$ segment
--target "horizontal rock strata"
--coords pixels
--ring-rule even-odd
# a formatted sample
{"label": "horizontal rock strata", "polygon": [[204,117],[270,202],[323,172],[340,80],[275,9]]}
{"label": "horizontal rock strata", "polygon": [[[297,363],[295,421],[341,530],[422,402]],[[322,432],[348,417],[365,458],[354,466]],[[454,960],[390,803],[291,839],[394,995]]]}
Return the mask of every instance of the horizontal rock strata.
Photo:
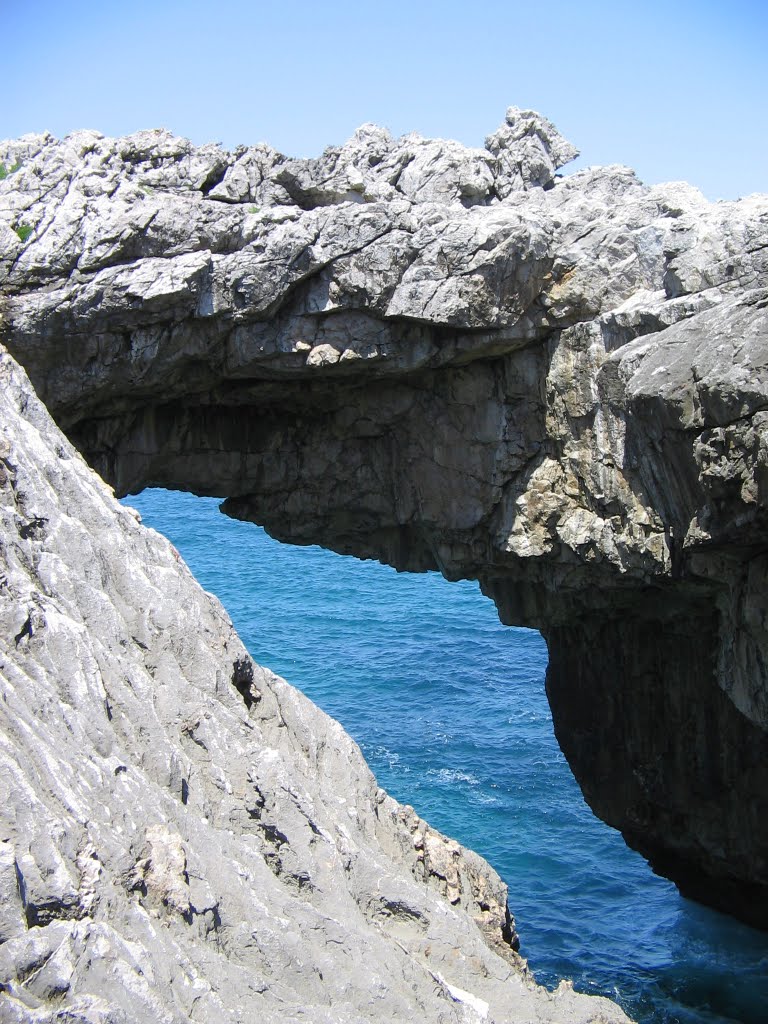
{"label": "horizontal rock strata", "polygon": [[535,986],[519,956],[503,883],[482,859],[441,835],[378,788],[357,747],[342,729],[293,688],[251,660],[218,602],[199,587],[173,547],[120,504],[55,426],[22,372],[3,349],[0,355],[0,1018],[4,1024],[145,1024],[398,1021],[473,1022],[617,1022],[628,1019],[609,1001],[575,994],[565,983],[553,994]]}
{"label": "horizontal rock strata", "polygon": [[686,893],[761,926],[768,926],[768,808],[760,775],[767,756],[766,421],[768,406],[768,197],[713,204],[682,182],[646,188],[627,167],[590,168],[564,178],[557,172],[576,152],[543,117],[513,108],[482,150],[410,135],[398,140],[371,125],[316,160],[291,160],[262,145],[229,153],[154,131],[114,140],[86,131],[60,141],[36,135],[0,145],[0,159],[14,169],[0,185],[1,274],[6,340],[64,430],[121,494],[153,483],[223,496],[228,514],[258,522],[284,541],[321,544],[411,570],[439,569],[448,578],[478,578],[506,622],[539,627],[549,644],[548,690],[558,738],[591,805]]}

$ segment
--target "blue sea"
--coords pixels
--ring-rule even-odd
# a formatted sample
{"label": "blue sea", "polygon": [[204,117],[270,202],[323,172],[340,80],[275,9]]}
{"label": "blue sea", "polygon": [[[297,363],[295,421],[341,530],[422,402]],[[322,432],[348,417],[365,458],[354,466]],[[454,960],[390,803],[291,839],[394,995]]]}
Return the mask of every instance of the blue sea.
{"label": "blue sea", "polygon": [[219,513],[217,500],[153,489],[125,500],[174,543],[204,588],[220,597],[254,659],[282,675],[341,723],[360,745],[380,784],[436,827],[482,854],[505,879],[524,954],[537,980],[550,987],[569,977],[579,991],[608,995],[642,1024],[765,1024],[768,1019],[768,936],[684,899],[588,809],[555,740],[544,690],[547,650],[536,631],[501,626],[492,603],[471,582],[448,583],[437,574],[410,575],[313,547],[281,546],[256,526],[230,520]]}

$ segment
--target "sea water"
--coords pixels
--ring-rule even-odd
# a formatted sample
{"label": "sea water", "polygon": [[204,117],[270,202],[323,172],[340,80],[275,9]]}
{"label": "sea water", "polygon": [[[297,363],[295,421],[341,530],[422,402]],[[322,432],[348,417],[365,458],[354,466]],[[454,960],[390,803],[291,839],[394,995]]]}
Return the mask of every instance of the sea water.
{"label": "sea water", "polygon": [[643,858],[627,849],[620,835],[591,815],[556,743],[544,690],[547,650],[538,632],[501,626],[493,606],[471,582],[449,584],[437,574],[404,575],[382,565],[340,556],[316,547],[299,548],[279,544],[254,525],[231,521],[219,513],[217,500],[155,490],[127,499],[150,525],[172,540],[203,587],[219,596],[253,657],[290,681],[344,726],[360,745],[381,786],[441,830],[482,854],[505,879],[524,954],[538,982],[550,986],[569,977],[578,991],[608,995],[642,1024],[766,1024],[768,1020],[768,936],[681,898],[672,884],[652,874]]}

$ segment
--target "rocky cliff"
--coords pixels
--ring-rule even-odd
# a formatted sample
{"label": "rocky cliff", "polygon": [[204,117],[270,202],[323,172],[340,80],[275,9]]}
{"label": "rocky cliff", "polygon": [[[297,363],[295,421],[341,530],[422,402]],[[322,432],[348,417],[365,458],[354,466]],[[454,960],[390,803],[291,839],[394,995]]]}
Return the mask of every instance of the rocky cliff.
{"label": "rocky cliff", "polygon": [[685,183],[646,187],[625,167],[591,168],[563,178],[557,170],[577,152],[544,117],[513,108],[482,150],[363,126],[348,143],[313,160],[290,160],[263,144],[229,153],[214,145],[199,148],[161,131],[114,140],[86,131],[60,141],[36,135],[0,145],[7,176],[0,184],[0,261],[6,340],[56,418],[87,458],[123,494],[153,483],[223,496],[228,514],[256,521],[285,541],[317,543],[412,570],[439,568],[447,578],[477,577],[506,622],[539,627],[549,644],[548,692],[559,740],[591,806],[686,893],[761,926],[768,926],[768,808],[762,776],[768,755],[766,524],[768,367],[768,196],[712,205]]}
{"label": "rocky cliff", "polygon": [[628,1019],[609,1001],[578,995],[566,984],[551,994],[533,984],[518,954],[504,886],[486,862],[438,833],[378,788],[357,747],[342,729],[286,683],[252,662],[216,599],[202,591],[168,541],[138,523],[58,431],[15,362],[2,350],[0,360],[0,1014],[3,1024],[145,1024],[397,1021],[472,1022],[477,1021],[622,1022]]}

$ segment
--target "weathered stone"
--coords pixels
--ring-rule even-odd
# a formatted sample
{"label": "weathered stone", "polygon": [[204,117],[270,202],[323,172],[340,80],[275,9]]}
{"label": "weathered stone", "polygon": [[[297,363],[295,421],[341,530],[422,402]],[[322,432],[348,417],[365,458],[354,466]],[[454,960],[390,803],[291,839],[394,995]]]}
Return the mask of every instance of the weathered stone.
{"label": "weathered stone", "polygon": [[496,188],[497,195],[502,199],[515,189],[526,189],[534,187],[551,187],[556,171],[579,155],[578,150],[561,136],[553,124],[536,112],[511,106],[506,112],[505,124],[486,139],[486,149],[496,156],[501,170]]}
{"label": "weathered stone", "polygon": [[54,425],[20,368],[0,349],[0,865],[0,1020],[9,1024],[51,1024],[62,1020],[102,1024],[323,1022],[333,1024],[373,1021],[508,1022],[530,1020],[563,1024],[628,1021],[615,1005],[562,988],[551,994],[535,985],[519,955],[504,884],[482,859],[440,835],[378,788],[357,747],[341,728],[282,680],[252,662],[217,600],[203,592],[168,541],[140,525],[138,514],[122,507]]}
{"label": "weathered stone", "polygon": [[21,166],[0,185],[6,339],[61,425],[121,494],[152,483],[221,495],[228,514],[262,523],[281,540],[317,543],[415,571],[438,567],[448,578],[478,578],[506,621],[540,627],[550,646],[548,689],[560,741],[592,806],[688,894],[768,927],[768,805],[758,783],[766,753],[766,447],[768,300],[768,196],[712,205],[684,183],[646,187],[625,167],[590,168],[561,179],[555,171],[576,152],[543,117],[512,108],[483,151],[364,126],[347,144],[310,161],[287,160],[264,146],[230,155],[160,135],[156,160],[147,133],[124,140],[37,137],[0,145],[0,160],[23,154]]}

